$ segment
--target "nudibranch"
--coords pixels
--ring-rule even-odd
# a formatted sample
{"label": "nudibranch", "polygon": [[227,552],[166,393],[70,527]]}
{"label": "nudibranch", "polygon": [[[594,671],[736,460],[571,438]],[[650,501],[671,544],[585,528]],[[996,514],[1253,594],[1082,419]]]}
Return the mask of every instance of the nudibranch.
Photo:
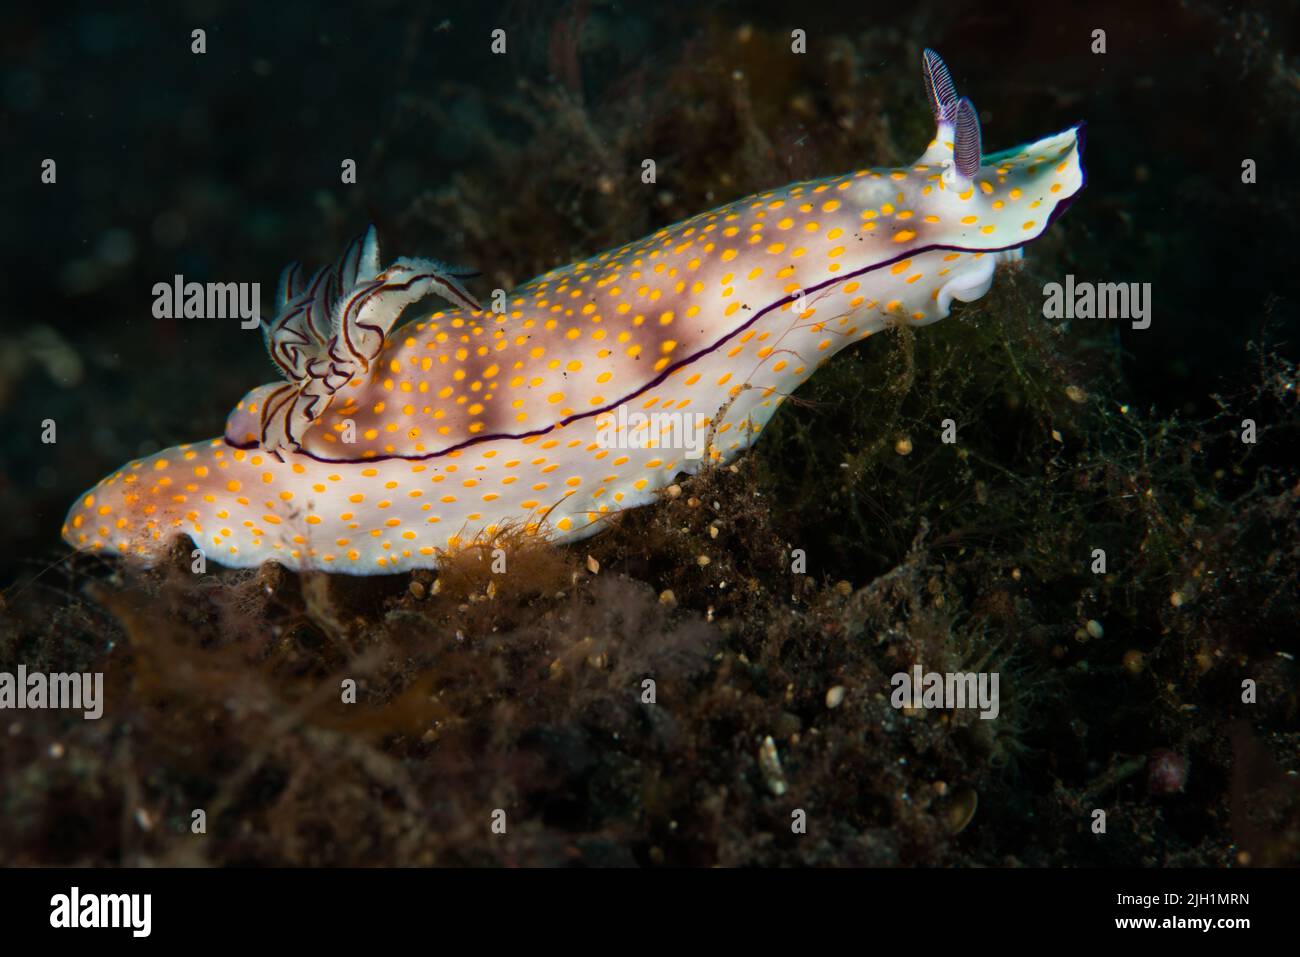
{"label": "nudibranch", "polygon": [[[308,281],[292,266],[281,279],[277,317],[264,323],[265,342],[285,381],[251,390],[230,414],[223,438],[169,449],[130,463],[77,499],[62,530],[71,545],[155,562],[180,535],[221,565],[250,568],[271,559],[293,569],[371,575],[437,566],[440,557],[510,527],[558,541],[591,535],[616,511],[647,504],[679,474],[728,460],[753,443],[780,403],[837,351],[895,323],[926,324],[947,316],[953,301],[973,301],[989,290],[996,264],[1020,257],[1022,247],[1042,234],[1084,185],[1081,125],[1010,150],[983,156],[978,116],[935,53],[924,51],[923,78],[938,132],[924,153],[908,167],[863,170],[758,193],[532,280],[484,309],[464,289],[464,275],[436,261],[402,259],[382,270],[373,227],[338,263]],[[448,300],[449,308],[393,328],[403,308],[432,292]],[[706,429],[702,456],[691,458],[678,441],[684,415]],[[640,433],[610,442],[611,423],[636,420]]]}

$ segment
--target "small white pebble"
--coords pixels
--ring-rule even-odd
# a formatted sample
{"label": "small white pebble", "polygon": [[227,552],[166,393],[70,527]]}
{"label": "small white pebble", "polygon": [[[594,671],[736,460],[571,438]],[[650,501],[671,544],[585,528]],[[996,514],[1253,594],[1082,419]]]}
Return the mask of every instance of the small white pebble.
{"label": "small white pebble", "polygon": [[758,762],[768,789],[774,796],[781,796],[786,792],[787,786],[777,750],[773,739],[770,735],[765,737],[758,754]]}

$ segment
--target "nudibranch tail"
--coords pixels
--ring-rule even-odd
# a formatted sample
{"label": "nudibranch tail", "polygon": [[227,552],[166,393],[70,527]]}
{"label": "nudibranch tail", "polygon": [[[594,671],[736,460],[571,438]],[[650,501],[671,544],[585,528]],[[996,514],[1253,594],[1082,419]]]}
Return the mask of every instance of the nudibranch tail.
{"label": "nudibranch tail", "polygon": [[[70,544],[153,562],[181,534],[221,564],[247,568],[273,558],[289,567],[369,575],[435,566],[440,556],[510,527],[567,541],[595,533],[612,513],[652,502],[658,490],[709,462],[725,462],[753,443],[784,400],[837,352],[894,324],[926,325],[988,292],[998,264],[1014,260],[1050,226],[1084,185],[1080,125],[997,154],[983,155],[977,114],[932,50],[921,65],[938,135],[917,161],[897,168],[865,169],[759,192],[529,281],[505,296],[505,308],[484,312],[460,284],[466,274],[438,262],[401,259],[382,271],[373,228],[349,246],[338,263],[307,280],[295,264],[282,276],[278,315],[265,329],[268,347],[285,380],[251,390],[229,416],[225,437],[173,448],[123,466],[74,503],[62,532]],[[433,291],[452,304],[395,329],[402,308]]]}

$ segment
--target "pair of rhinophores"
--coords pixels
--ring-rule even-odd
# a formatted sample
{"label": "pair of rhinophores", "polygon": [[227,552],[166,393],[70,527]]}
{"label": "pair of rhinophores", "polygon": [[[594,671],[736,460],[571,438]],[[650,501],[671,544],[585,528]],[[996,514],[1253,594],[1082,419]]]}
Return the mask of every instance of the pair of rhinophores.
{"label": "pair of rhinophores", "polygon": [[[340,262],[307,280],[295,265],[282,277],[277,317],[263,325],[267,346],[285,381],[252,389],[233,410],[221,438],[172,448],[123,466],[80,498],[69,512],[62,534],[71,545],[156,562],[176,536],[188,536],[209,558],[227,566],[252,567],[271,559],[293,569],[372,575],[436,566],[441,556],[510,526],[559,541],[592,535],[609,513],[649,503],[680,472],[693,473],[704,461],[725,462],[753,443],[782,400],[837,351],[894,323],[926,324],[947,316],[953,300],[976,300],[989,289],[996,264],[1015,258],[1059,216],[1084,183],[1079,126],[1013,149],[983,156],[977,115],[968,98],[959,98],[939,56],[926,49],[922,72],[938,132],[923,154],[909,167],[868,169],[762,192],[658,231],[643,239],[550,272],[510,292],[503,311],[481,309],[451,267],[405,257],[382,269],[374,228],[350,246]],[[433,292],[451,307],[393,329],[403,308]],[[679,441],[688,420],[708,430],[704,457],[689,458]],[[608,428],[616,415],[661,412],[630,436]]]}

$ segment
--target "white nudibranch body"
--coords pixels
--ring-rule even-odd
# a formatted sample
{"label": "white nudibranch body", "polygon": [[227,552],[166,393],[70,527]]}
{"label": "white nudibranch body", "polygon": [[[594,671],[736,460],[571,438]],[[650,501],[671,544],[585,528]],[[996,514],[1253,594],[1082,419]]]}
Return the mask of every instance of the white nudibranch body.
{"label": "white nudibranch body", "polygon": [[[610,513],[649,503],[658,490],[707,461],[726,461],[753,443],[780,403],[837,351],[894,323],[927,324],[948,315],[953,301],[971,301],[987,293],[997,264],[1014,258],[1059,215],[1084,184],[1079,126],[991,157],[980,154],[978,124],[968,100],[957,100],[943,63],[927,50],[923,71],[939,133],[915,165],[865,170],[762,192],[658,231],[648,237],[543,275],[509,293],[503,313],[480,309],[449,266],[424,260],[401,260],[381,272],[373,229],[350,247],[340,264],[305,283],[294,266],[282,281],[279,314],[265,328],[268,348],[286,381],[253,389],[234,409],[222,438],[172,448],[128,464],[77,499],[62,530],[69,544],[155,562],[175,536],[188,536],[213,562],[247,568],[272,559],[289,567],[368,575],[435,566],[440,556],[511,526],[560,541],[592,535]],[[402,308],[434,291],[453,306],[394,329]],[[699,425],[708,448],[695,458],[681,431]],[[611,424],[644,422],[621,439]]]}

